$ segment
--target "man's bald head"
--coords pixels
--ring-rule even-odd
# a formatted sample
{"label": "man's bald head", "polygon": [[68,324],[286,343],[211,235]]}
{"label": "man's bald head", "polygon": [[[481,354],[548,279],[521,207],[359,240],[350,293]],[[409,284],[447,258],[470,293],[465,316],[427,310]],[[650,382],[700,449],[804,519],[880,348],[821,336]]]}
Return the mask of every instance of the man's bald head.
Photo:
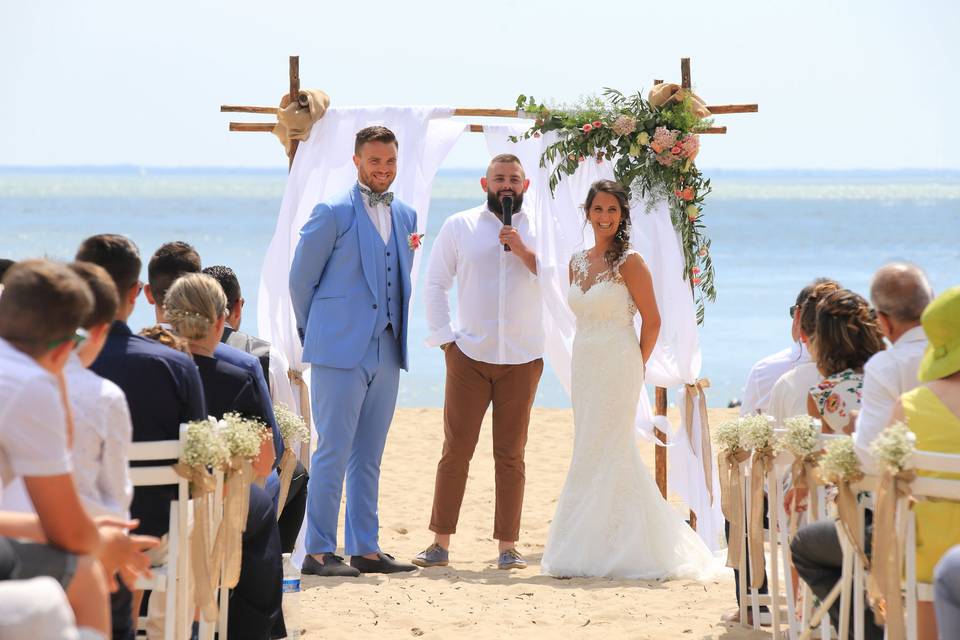
{"label": "man's bald head", "polygon": [[912,324],[919,323],[922,313],[933,297],[932,289],[923,271],[917,266],[907,263],[890,263],[882,267],[875,273],[870,286],[870,298],[876,310],[900,324]]}

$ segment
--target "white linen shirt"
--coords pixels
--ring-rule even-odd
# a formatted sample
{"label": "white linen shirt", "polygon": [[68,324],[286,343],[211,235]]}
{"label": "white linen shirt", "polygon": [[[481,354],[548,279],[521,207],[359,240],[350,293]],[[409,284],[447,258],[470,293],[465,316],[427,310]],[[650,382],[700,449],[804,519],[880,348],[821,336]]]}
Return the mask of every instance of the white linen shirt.
{"label": "white linen shirt", "polygon": [[774,418],[776,427],[781,428],[786,419],[798,415],[808,415],[807,402],[811,389],[822,381],[824,377],[817,368],[816,363],[808,361],[795,367],[781,376],[775,384],[771,392],[766,413]]}
{"label": "white linen shirt", "polygon": [[853,436],[855,450],[862,463],[866,473],[880,472],[869,451],[870,444],[887,426],[892,416],[894,407],[901,394],[919,386],[918,371],[928,341],[921,327],[914,327],[906,332],[890,347],[873,355],[864,366],[861,406]]}
{"label": "white linen shirt", "polygon": [[[361,190],[361,197],[365,208],[374,226],[378,231],[385,244],[389,242],[390,236],[392,232],[392,220],[391,207],[381,203],[371,206],[368,196]],[[366,189],[370,189],[360,181],[360,186]]]}
{"label": "white linen shirt", "polygon": [[[459,349],[471,359],[491,364],[524,364],[543,357],[545,343],[542,315],[542,294],[538,275],[532,273],[514,253],[504,251],[498,236],[504,224],[485,204],[453,215],[445,221],[433,244],[424,285],[428,329],[427,346],[438,346],[455,341]],[[522,208],[513,214],[512,225],[528,247],[535,247],[535,234],[528,213]],[[451,318],[448,293],[455,281],[457,289],[457,316],[455,322]]]}
{"label": "white linen shirt", "polygon": [[37,477],[61,475],[71,472],[70,456],[67,446],[67,432],[66,419],[58,384],[55,377],[45,370],[32,358],[16,349],[4,339],[0,338],[0,484],[7,485],[16,477]]}
{"label": "white linen shirt", "polygon": [[771,392],[774,385],[783,374],[799,365],[810,361],[810,355],[803,343],[796,343],[791,347],[770,355],[757,362],[752,368],[748,376],[740,411],[741,417],[759,412],[767,413]]}

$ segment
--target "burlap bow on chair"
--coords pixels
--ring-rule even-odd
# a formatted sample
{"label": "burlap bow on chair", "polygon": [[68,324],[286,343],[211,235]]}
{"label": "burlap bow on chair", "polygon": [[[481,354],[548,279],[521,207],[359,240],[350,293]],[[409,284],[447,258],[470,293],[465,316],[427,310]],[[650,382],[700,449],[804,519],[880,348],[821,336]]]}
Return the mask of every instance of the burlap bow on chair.
{"label": "burlap bow on chair", "polygon": [[896,526],[897,503],[902,497],[907,500],[908,508],[912,508],[913,501],[910,486],[917,476],[915,470],[907,469],[895,474],[888,470],[883,473],[876,497],[873,525],[872,550],[872,562],[867,584],[869,601],[878,622],[885,625],[888,640],[902,640],[905,636],[904,609],[901,593],[903,550]]}
{"label": "burlap bow on chair", "polygon": [[648,101],[651,107],[655,108],[669,106],[673,104],[689,98],[694,115],[701,119],[709,117],[711,114],[703,100],[689,89],[683,89],[680,85],[672,83],[662,83],[653,86],[648,95]]}
{"label": "burlap bow on chair", "polygon": [[755,589],[759,589],[763,584],[766,574],[764,548],[764,528],[763,519],[764,483],[768,475],[772,471],[775,454],[771,445],[760,449],[754,449],[752,462],[750,483],[751,499],[749,517],[749,543],[748,547],[751,575],[750,586]]}
{"label": "burlap bow on chair", "polygon": [[750,452],[739,448],[732,451],[723,451],[718,454],[718,463],[721,491],[721,509],[724,516],[730,524],[730,531],[726,566],[739,570],[741,559],[741,541],[744,535],[744,516],[743,489],[740,470],[741,464],[750,457]]}
{"label": "burlap bow on chair", "polygon": [[225,499],[223,515],[214,544],[213,557],[215,561],[222,559],[224,566],[223,587],[233,588],[238,584],[242,557],[242,536],[245,530],[249,507],[249,498],[253,477],[253,469],[251,460],[235,457],[229,463],[225,475]]}
{"label": "burlap bow on chair", "polygon": [[791,466],[791,483],[792,487],[790,516],[788,536],[792,542],[799,525],[800,508],[803,504],[804,498],[801,494],[801,490],[806,490],[807,501],[811,515],[811,522],[819,521],[819,502],[815,496],[810,496],[810,492],[816,488],[816,470],[821,452],[817,452],[802,456],[796,456]]}
{"label": "burlap bow on chair", "polygon": [[712,470],[713,458],[705,389],[710,387],[710,381],[706,379],[698,379],[692,384],[685,384],[684,392],[685,411],[683,417],[683,425],[692,451],[694,437],[693,430],[693,417],[695,401],[697,401],[701,423],[700,436],[700,454],[704,475],[704,480],[711,506],[714,498],[713,493]]}
{"label": "burlap bow on chair", "polygon": [[290,101],[289,95],[285,95],[281,100],[277,124],[272,131],[280,140],[289,156],[292,140],[302,141],[308,138],[313,125],[325,114],[330,102],[329,96],[321,90],[301,90],[298,95],[298,100],[294,102]]}
{"label": "burlap bow on chair", "polygon": [[215,593],[220,574],[220,567],[215,553],[211,553],[210,536],[210,496],[216,488],[216,481],[211,473],[201,465],[191,466],[182,463],[178,463],[172,466],[177,474],[189,481],[193,503],[194,519],[193,527],[190,533],[190,557],[194,586],[194,600],[207,622],[215,621],[219,615]]}

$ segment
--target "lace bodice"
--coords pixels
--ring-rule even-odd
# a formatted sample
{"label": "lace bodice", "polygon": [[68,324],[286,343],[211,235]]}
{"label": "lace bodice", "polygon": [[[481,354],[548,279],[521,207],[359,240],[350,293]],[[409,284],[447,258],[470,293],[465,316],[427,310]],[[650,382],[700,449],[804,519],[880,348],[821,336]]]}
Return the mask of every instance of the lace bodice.
{"label": "lace bodice", "polygon": [[620,267],[624,264],[631,253],[638,253],[632,250],[627,252],[611,267],[603,266],[599,269],[592,269],[586,251],[575,254],[571,259],[571,269],[573,278],[568,295],[568,302],[577,320],[578,332],[595,328],[607,328],[613,326],[632,326],[637,309],[620,273]]}

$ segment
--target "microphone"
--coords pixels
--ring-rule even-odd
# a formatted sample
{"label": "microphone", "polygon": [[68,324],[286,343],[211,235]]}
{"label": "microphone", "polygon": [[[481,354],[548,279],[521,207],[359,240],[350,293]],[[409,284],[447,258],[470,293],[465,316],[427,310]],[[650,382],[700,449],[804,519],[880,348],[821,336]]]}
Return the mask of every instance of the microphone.
{"label": "microphone", "polygon": [[[501,199],[502,215],[502,221],[505,226],[512,226],[512,218],[514,201],[512,196],[506,195]],[[505,244],[504,247],[504,251],[509,252],[511,251],[510,247]]]}

